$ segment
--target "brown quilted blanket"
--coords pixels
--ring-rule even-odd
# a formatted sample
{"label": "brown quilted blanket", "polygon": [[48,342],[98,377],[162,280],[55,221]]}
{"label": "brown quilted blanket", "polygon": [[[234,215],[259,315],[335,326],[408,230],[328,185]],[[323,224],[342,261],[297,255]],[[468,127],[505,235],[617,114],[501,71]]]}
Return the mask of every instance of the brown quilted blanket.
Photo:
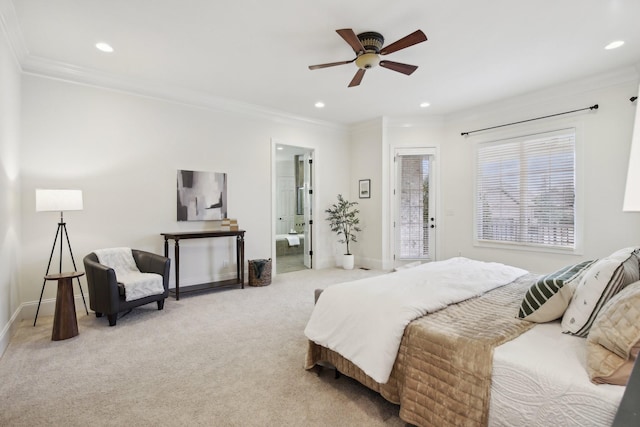
{"label": "brown quilted blanket", "polygon": [[389,401],[400,405],[400,418],[409,423],[420,426],[487,426],[490,391],[493,351],[495,347],[516,337],[532,327],[533,323],[516,319],[517,309],[525,292],[538,275],[528,274],[510,284],[491,291],[482,296],[459,303],[415,320],[406,327],[389,381],[384,384],[377,383],[356,366],[335,352],[310,341],[306,361],[306,369],[310,369],[319,362],[328,362],[336,367],[340,372],[353,378],[380,394]]}

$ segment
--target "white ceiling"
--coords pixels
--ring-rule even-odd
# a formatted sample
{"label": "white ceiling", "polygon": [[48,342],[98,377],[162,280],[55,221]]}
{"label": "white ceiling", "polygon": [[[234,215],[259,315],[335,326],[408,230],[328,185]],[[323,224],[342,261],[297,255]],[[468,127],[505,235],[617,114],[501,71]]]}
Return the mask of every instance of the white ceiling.
{"label": "white ceiling", "polygon": [[[640,0],[626,0],[348,0],[73,0],[1,0],[8,4],[16,29],[13,39],[26,72],[46,73],[50,69],[65,77],[104,82],[117,87],[139,87],[151,92],[194,95],[235,106],[251,105],[309,119],[339,123],[352,123],[383,116],[441,115],[607,71],[640,64]],[[358,68],[353,64],[311,71],[308,65],[352,59],[355,55],[347,43],[334,30],[343,28],[383,33],[385,46],[420,28],[427,35],[428,41],[385,56],[384,59],[420,66],[413,75],[407,76],[379,67],[367,71],[360,87],[346,87]],[[99,52],[93,45],[101,40],[110,43],[116,51],[110,54]],[[613,40],[625,40],[623,48],[604,51],[604,46]],[[324,110],[313,107],[316,100],[326,103]],[[428,101],[432,106],[422,110],[418,105]]]}

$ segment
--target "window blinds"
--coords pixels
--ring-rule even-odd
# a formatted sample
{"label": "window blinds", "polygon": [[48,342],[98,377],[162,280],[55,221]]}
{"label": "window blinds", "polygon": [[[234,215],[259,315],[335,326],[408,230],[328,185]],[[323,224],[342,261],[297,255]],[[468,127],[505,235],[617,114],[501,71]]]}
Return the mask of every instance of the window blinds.
{"label": "window blinds", "polygon": [[480,144],[477,151],[476,178],[476,236],[478,241],[508,242],[521,244],[567,248],[575,248],[575,128]]}

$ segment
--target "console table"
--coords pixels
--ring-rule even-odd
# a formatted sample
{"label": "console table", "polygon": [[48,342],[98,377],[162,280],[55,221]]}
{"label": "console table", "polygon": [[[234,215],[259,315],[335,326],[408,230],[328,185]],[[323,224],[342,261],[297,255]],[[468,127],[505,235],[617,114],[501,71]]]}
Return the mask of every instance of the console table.
{"label": "console table", "polygon": [[[201,231],[191,232],[161,233],[164,238],[164,253],[165,257],[169,257],[169,240],[175,240],[175,249],[174,253],[175,259],[175,289],[170,290],[170,293],[174,295],[177,301],[180,299],[180,293],[200,291],[214,288],[230,286],[240,284],[244,289],[244,230],[237,230],[233,231]],[[186,286],[180,288],[179,281],[180,262],[179,253],[179,241],[183,239],[217,238],[219,237],[236,237],[236,253],[237,277],[233,279],[219,281]]]}

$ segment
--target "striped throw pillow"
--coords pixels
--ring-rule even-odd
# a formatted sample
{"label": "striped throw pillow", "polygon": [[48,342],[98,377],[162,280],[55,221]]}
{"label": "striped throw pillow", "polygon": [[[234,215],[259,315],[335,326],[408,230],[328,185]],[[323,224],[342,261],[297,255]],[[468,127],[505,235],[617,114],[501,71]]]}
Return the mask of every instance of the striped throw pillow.
{"label": "striped throw pillow", "polygon": [[567,266],[555,272],[540,278],[530,288],[526,293],[520,306],[517,317],[524,320],[538,323],[542,323],[552,321],[561,318],[570,302],[578,282],[583,274],[595,261],[586,261],[578,264]]}
{"label": "striped throw pillow", "polygon": [[583,276],[565,313],[562,320],[562,332],[582,337],[586,337],[598,313],[607,302],[622,289],[640,278],[640,265],[637,247],[630,247],[618,251],[594,263]]}

